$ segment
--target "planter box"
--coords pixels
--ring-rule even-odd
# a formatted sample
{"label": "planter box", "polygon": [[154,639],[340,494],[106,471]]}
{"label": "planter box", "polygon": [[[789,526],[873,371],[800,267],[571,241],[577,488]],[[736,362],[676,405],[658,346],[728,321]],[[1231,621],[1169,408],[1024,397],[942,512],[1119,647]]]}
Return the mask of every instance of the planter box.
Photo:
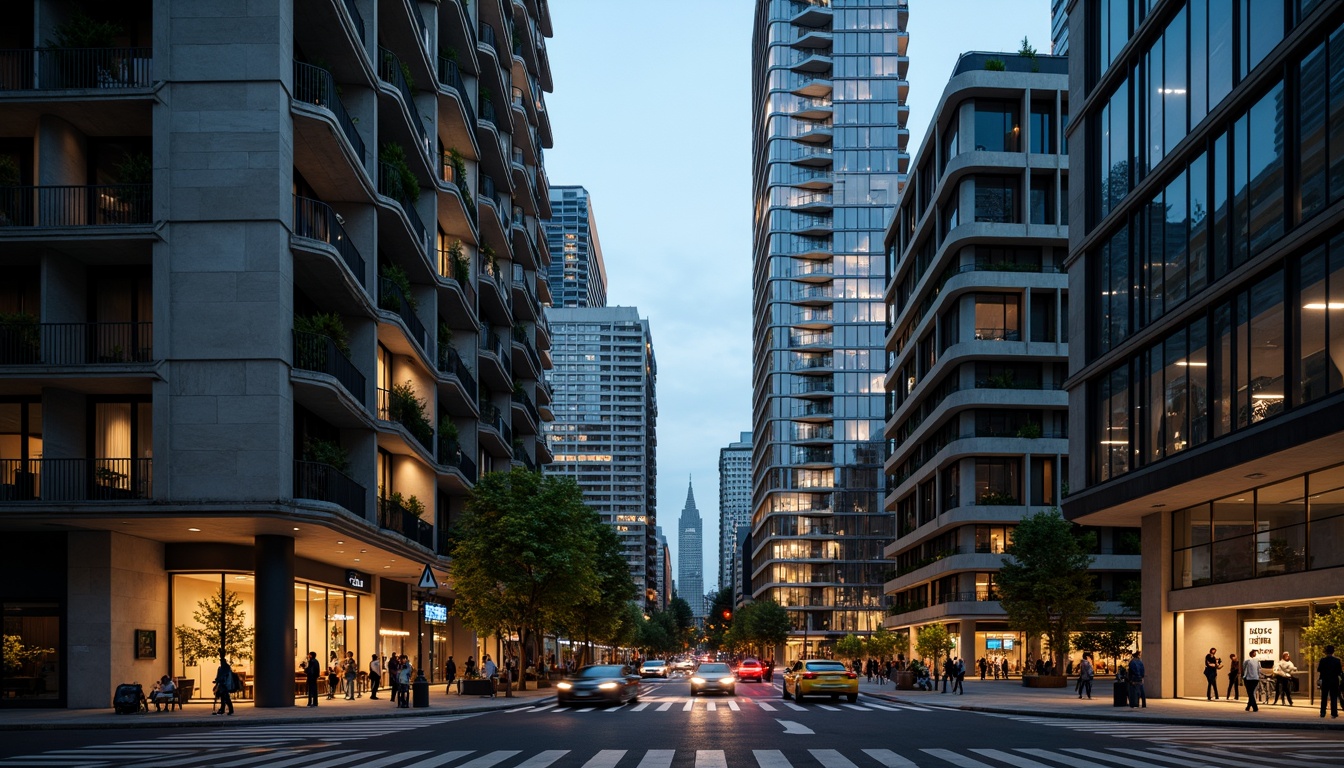
{"label": "planter box", "polygon": [[535,687],[539,689],[544,689],[551,688],[552,684],[550,680],[542,679],[535,681]]}
{"label": "planter box", "polygon": [[1024,675],[1022,679],[1022,683],[1024,687],[1035,688],[1063,688],[1067,687],[1067,677],[1063,675]]}
{"label": "planter box", "polygon": [[915,686],[915,676],[914,672],[906,670],[898,670],[896,673],[896,690],[914,690]]}
{"label": "planter box", "polygon": [[496,692],[494,681],[489,679],[464,679],[459,681],[459,695],[493,696]]}

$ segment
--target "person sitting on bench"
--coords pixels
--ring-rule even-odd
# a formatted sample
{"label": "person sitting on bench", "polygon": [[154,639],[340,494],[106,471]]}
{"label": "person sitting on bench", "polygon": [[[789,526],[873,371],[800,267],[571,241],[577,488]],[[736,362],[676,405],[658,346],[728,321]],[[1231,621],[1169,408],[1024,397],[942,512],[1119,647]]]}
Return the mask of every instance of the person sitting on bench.
{"label": "person sitting on bench", "polygon": [[150,702],[154,704],[156,711],[162,711],[162,706],[167,705],[167,710],[171,710],[173,704],[176,700],[176,686],[173,680],[168,675],[164,675],[152,690],[149,698]]}

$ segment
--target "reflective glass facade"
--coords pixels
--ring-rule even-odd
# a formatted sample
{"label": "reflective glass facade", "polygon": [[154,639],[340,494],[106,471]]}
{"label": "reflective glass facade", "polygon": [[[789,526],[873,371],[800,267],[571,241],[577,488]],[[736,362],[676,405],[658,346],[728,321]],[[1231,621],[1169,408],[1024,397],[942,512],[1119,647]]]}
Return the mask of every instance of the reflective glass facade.
{"label": "reflective glass facade", "polygon": [[904,179],[906,163],[906,3],[902,0],[759,0],[753,50],[754,326],[752,520],[752,593],[756,599],[771,598],[790,609],[799,641],[873,630],[882,622],[882,546],[891,534],[891,519],[882,513],[884,310],[882,294],[887,275],[881,247],[885,225]]}

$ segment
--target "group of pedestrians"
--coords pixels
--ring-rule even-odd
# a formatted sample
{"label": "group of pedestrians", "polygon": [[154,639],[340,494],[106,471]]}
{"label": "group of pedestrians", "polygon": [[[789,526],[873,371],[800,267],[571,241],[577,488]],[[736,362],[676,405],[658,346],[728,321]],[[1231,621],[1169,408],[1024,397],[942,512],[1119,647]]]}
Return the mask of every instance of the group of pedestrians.
{"label": "group of pedestrians", "polygon": [[[378,700],[378,692],[386,676],[391,700],[399,707],[409,706],[409,689],[412,677],[413,668],[405,654],[385,659],[374,653],[369,664],[367,679],[369,684],[370,700]],[[344,693],[347,701],[363,697],[358,685],[359,666],[351,651],[342,660],[336,652],[332,652],[326,668],[328,687],[327,700],[334,699],[338,691]],[[323,669],[315,651],[309,651],[307,658],[300,665],[305,677],[308,708],[318,706],[319,684]]]}

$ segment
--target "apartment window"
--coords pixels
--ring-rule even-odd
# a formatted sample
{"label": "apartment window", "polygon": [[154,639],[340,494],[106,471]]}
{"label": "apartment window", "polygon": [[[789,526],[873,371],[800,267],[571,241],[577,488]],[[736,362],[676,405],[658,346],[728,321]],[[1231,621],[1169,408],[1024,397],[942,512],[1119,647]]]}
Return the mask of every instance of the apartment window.
{"label": "apartment window", "polygon": [[1033,103],[1031,107],[1031,114],[1029,126],[1030,136],[1030,152],[1036,154],[1054,154],[1057,150],[1053,103]]}
{"label": "apartment window", "polygon": [[959,154],[959,137],[957,125],[959,110],[954,110],[954,115],[952,121],[943,135],[941,163],[939,167],[940,176],[941,175],[949,161]]}
{"label": "apartment window", "polygon": [[1020,296],[1009,294],[975,294],[975,326],[976,340],[1020,341]]}
{"label": "apartment window", "polygon": [[942,511],[945,512],[960,506],[960,480],[959,463],[954,463],[943,469],[940,474],[940,479],[942,498]]}
{"label": "apartment window", "polygon": [[1041,225],[1052,225],[1056,223],[1054,197],[1054,176],[1038,175],[1031,176],[1029,205],[1030,211],[1030,223]]}
{"label": "apartment window", "polygon": [[974,180],[975,222],[1004,223],[1014,223],[1019,221],[1016,203],[1020,184],[1018,178],[1013,176],[976,176]]}
{"label": "apartment window", "polygon": [[1036,293],[1032,295],[1031,307],[1030,340],[1034,342],[1053,342],[1057,341],[1056,328],[1056,316],[1055,293]]}
{"label": "apartment window", "polygon": [[977,458],[975,464],[976,502],[981,505],[1018,505],[1021,500],[1019,470],[1019,460],[1008,458]]}
{"label": "apartment window", "polygon": [[1013,526],[976,525],[975,530],[975,553],[1003,554],[1011,541]]}
{"label": "apartment window", "polygon": [[1011,152],[1021,151],[1020,140],[1020,117],[1019,108],[1016,103],[1004,101],[976,100],[975,105],[975,147],[977,151]]}

